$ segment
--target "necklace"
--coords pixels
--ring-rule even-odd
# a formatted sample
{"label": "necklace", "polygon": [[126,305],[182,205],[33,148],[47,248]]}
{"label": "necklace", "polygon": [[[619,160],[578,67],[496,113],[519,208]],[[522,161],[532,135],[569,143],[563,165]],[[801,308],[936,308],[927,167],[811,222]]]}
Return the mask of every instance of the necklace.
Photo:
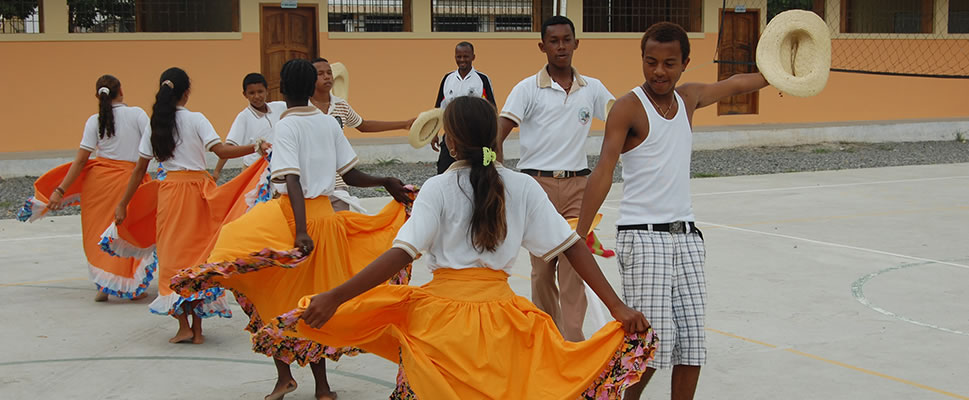
{"label": "necklace", "polygon": [[[660,107],[656,101],[652,97],[649,93],[644,84],[642,88],[645,93],[646,93],[647,97],[650,101],[655,107],[658,112],[660,111]],[[661,116],[665,119],[669,119],[668,115],[671,110],[673,105],[675,102],[675,96],[674,96],[666,110],[666,111],[661,113]]]}

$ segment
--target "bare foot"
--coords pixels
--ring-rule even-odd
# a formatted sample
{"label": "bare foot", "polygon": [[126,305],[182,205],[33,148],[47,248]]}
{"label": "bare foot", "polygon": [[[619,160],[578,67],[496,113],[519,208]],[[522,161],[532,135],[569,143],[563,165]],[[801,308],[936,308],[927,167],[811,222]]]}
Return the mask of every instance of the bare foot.
{"label": "bare foot", "polygon": [[95,297],[94,301],[97,302],[106,302],[108,299],[108,294],[100,291],[98,291]]}
{"label": "bare foot", "polygon": [[204,335],[198,334],[200,335],[193,335],[192,342],[194,344],[203,344],[205,340],[205,339]]}
{"label": "bare foot", "polygon": [[147,293],[143,292],[139,295],[135,296],[130,299],[131,301],[135,301],[143,299],[147,297],[148,296]]}
{"label": "bare foot", "polygon": [[285,395],[292,392],[296,390],[298,385],[295,380],[291,380],[287,382],[278,382],[274,388],[272,393],[266,396],[265,395],[265,400],[279,400],[283,399]]}
{"label": "bare foot", "polygon": [[179,343],[194,339],[194,334],[190,329],[184,330],[180,330],[176,333],[177,334],[168,341],[171,343]]}
{"label": "bare foot", "polygon": [[331,391],[329,392],[324,394],[320,394],[316,395],[316,399],[319,400],[337,400],[338,396],[336,392]]}

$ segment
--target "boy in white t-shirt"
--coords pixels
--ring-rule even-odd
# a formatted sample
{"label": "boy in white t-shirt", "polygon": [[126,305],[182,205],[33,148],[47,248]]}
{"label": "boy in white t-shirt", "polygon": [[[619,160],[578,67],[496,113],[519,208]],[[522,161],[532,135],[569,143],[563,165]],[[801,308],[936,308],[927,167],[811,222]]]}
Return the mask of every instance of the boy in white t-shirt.
{"label": "boy in white t-shirt", "polygon": [[[258,140],[271,141],[274,127],[279,120],[282,112],[286,110],[286,105],[284,101],[266,102],[268,94],[268,84],[264,76],[259,73],[251,73],[246,75],[243,81],[243,94],[250,104],[240,112],[235,119],[225,140],[226,144],[241,145],[254,145]],[[241,158],[244,167],[248,167],[262,157],[258,152]],[[221,158],[214,169],[213,176],[217,181],[227,160]]]}

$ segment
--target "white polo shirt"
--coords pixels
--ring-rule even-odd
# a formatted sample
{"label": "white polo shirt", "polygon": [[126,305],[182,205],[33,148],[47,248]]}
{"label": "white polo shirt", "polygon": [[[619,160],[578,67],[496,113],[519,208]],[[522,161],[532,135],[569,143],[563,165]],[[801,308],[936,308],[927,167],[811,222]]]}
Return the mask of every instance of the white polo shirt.
{"label": "white polo shirt", "polygon": [[470,71],[466,76],[462,78],[458,70],[453,71],[445,75],[441,82],[435,107],[444,109],[454,98],[465,96],[481,97],[495,103],[491,82],[488,76],[476,70],[472,67]]}
{"label": "white polo shirt", "polygon": [[138,107],[130,107],[123,104],[115,104],[112,108],[115,129],[114,136],[99,138],[99,114],[94,114],[87,120],[80,144],[80,148],[92,152],[97,151],[97,156],[109,159],[135,162],[139,159],[138,150],[142,138],[148,131],[147,127],[150,121],[144,110]]}
{"label": "white polo shirt", "polygon": [[329,108],[326,113],[331,116],[335,117],[339,117],[344,128],[356,128],[362,124],[363,120],[352,108],[346,100],[338,97],[331,94],[331,99]]}
{"label": "white polo shirt", "polygon": [[505,187],[505,210],[507,229],[505,240],[492,252],[475,250],[469,230],[473,206],[470,194],[474,192],[469,180],[470,168],[467,161],[456,161],[445,173],[432,177],[425,182],[416,198],[411,215],[397,234],[393,247],[400,248],[416,258],[423,251],[430,269],[446,268],[461,269],[481,267],[510,272],[522,246],[532,254],[547,261],[557,256],[580,240],[578,236],[562,216],[558,213],[545,192],[532,177],[498,166],[498,171]]}
{"label": "white polo shirt", "polygon": [[336,173],[342,174],[352,169],[358,162],[357,157],[336,120],[332,117],[324,114],[314,106],[292,107],[284,112],[276,128],[272,159],[270,163],[271,175],[275,187],[279,193],[287,194],[285,175],[295,174],[299,176],[304,195],[307,199],[330,195],[334,189]]}
{"label": "white polo shirt", "polygon": [[[267,141],[272,142],[273,130],[274,126],[278,123],[280,115],[287,107],[285,102],[279,101],[266,103],[268,108],[265,114],[249,105],[237,115],[226,138],[225,143],[235,145],[252,145],[260,139]],[[249,166],[259,160],[262,156],[257,152],[240,158],[245,166]]]}
{"label": "white polo shirt", "polygon": [[[211,123],[202,113],[190,111],[183,107],[177,107],[175,117],[177,130],[176,143],[172,158],[163,161],[166,171],[178,171],[187,170],[191,171],[206,170],[205,152],[210,150],[213,146],[222,142]],[[151,134],[150,122],[146,128],[146,132],[143,136],[139,148],[140,157],[148,159],[154,158],[152,145],[150,140]]]}
{"label": "white polo shirt", "polygon": [[523,80],[515,86],[506,101],[500,115],[518,123],[520,131],[521,158],[517,166],[521,169],[580,171],[589,167],[584,147],[590,131],[592,118],[606,120],[605,105],[614,98],[599,80],[581,75],[573,68],[573,84],[570,92],[566,93],[564,89],[550,77],[544,66],[538,73]]}

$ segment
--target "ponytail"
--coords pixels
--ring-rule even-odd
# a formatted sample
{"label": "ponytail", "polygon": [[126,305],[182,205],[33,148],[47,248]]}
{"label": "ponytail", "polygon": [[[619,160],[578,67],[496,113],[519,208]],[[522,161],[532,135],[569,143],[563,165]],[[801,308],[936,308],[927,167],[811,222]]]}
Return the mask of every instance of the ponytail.
{"label": "ponytail", "polygon": [[161,161],[166,161],[173,156],[177,141],[176,106],[190,86],[190,81],[186,72],[180,68],[172,67],[165,71],[160,78],[159,89],[157,93],[150,120],[151,132],[150,140],[155,158]]}
{"label": "ponytail", "polygon": [[97,92],[97,96],[99,104],[98,125],[99,139],[109,138],[113,137],[115,133],[115,122],[112,103],[120,94],[120,81],[112,75],[103,75],[96,81]]}
{"label": "ponytail", "polygon": [[484,99],[464,95],[455,99],[449,104],[444,113],[444,123],[447,134],[454,142],[456,152],[460,158],[470,163],[469,179],[473,192],[473,210],[469,228],[473,246],[476,250],[494,252],[507,236],[507,225],[505,209],[505,192],[502,178],[497,170],[494,152],[497,142],[497,113],[493,105]]}

